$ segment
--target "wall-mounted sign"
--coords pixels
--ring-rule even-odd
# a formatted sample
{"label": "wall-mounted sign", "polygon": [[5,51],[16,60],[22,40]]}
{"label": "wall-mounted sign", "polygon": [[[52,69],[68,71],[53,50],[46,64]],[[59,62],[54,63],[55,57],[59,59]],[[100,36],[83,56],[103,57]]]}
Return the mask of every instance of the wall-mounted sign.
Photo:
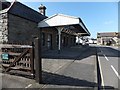
{"label": "wall-mounted sign", "polygon": [[2,53],[1,56],[2,60],[9,60],[9,54],[7,53]]}

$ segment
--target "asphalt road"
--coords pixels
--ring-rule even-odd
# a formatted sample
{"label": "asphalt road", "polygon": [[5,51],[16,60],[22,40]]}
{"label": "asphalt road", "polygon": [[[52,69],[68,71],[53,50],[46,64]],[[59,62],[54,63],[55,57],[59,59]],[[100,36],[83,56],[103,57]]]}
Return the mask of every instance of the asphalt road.
{"label": "asphalt road", "polygon": [[102,82],[101,83],[102,88],[106,90],[111,89],[111,90],[116,89],[118,89],[119,87],[119,90],[120,90],[119,86],[120,86],[119,83],[120,77],[119,66],[120,62],[119,59],[119,55],[120,51],[118,50],[119,48],[104,46],[95,46],[97,47],[98,55],[98,59],[100,68],[101,78]]}

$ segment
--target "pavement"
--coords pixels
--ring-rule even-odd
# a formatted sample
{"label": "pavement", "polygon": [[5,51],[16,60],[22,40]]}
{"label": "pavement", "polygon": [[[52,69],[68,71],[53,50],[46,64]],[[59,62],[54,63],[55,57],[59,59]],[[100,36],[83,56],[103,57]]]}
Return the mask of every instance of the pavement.
{"label": "pavement", "polygon": [[74,47],[62,49],[59,55],[57,50],[53,50],[45,52],[42,55],[42,79],[43,77],[42,84],[40,84],[36,83],[34,79],[31,79],[19,76],[12,75],[6,74],[1,73],[2,81],[2,88],[5,88],[5,90],[12,90],[18,88],[23,88],[21,89],[28,88],[40,90],[43,89],[48,89],[52,88],[53,89],[57,88],[61,88],[61,90],[77,89],[80,90],[97,90],[97,75],[96,60],[95,47],[91,46],[74,46]]}

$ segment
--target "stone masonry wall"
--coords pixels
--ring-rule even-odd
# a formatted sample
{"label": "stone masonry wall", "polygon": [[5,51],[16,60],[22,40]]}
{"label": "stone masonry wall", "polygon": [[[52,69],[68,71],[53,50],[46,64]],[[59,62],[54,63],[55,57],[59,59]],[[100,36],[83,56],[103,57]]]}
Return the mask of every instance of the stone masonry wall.
{"label": "stone masonry wall", "polygon": [[8,17],[7,13],[2,13],[4,14],[0,14],[0,43],[7,42],[8,40]]}
{"label": "stone masonry wall", "polygon": [[2,2],[0,0],[0,10],[2,10]]}
{"label": "stone masonry wall", "polygon": [[9,33],[8,38],[9,42],[17,41],[15,42],[19,41],[23,41],[22,42],[26,41],[30,41],[33,40],[33,36],[38,36],[39,35],[38,26],[37,28],[37,23],[31,21],[26,19],[22,18],[21,17],[10,14],[9,15],[9,26],[8,24],[9,28]]}

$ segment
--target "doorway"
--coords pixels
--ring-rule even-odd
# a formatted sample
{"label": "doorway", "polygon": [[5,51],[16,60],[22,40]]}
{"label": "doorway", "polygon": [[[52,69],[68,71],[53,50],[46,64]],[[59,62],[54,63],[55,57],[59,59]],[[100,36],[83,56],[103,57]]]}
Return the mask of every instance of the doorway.
{"label": "doorway", "polygon": [[52,34],[48,34],[47,44],[47,48],[50,49],[52,49]]}

